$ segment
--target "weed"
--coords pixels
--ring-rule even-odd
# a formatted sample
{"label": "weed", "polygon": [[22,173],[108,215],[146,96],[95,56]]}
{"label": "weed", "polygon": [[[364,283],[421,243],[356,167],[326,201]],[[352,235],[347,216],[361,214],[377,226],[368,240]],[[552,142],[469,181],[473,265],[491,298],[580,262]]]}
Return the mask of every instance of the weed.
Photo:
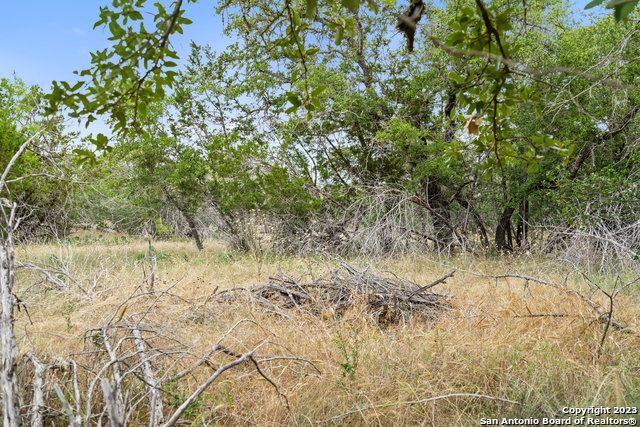
{"label": "weed", "polygon": [[[189,393],[182,389],[178,381],[169,381],[164,384],[165,392],[168,394],[171,407],[178,408],[189,398]],[[184,411],[184,418],[189,419],[199,417],[205,407],[204,403],[205,395],[201,395]]]}
{"label": "weed", "polygon": [[225,264],[229,264],[234,262],[234,257],[232,253],[230,252],[224,252],[217,255],[217,262]]}
{"label": "weed", "polygon": [[65,301],[64,305],[63,306],[63,316],[66,322],[66,332],[70,332],[72,328],[71,319],[71,315],[75,307],[75,303],[72,301]]}
{"label": "weed", "polygon": [[358,335],[360,330],[353,326],[349,326],[349,334],[345,337],[341,330],[341,325],[338,325],[335,330],[335,336],[333,340],[337,347],[344,361],[345,362],[339,364],[342,369],[342,377],[346,378],[348,375],[352,382],[356,380],[356,371],[358,367],[360,359],[360,341]]}
{"label": "weed", "polygon": [[[156,249],[152,246],[152,252],[157,261],[161,261],[170,260],[172,259],[172,255],[169,253],[163,252]],[[135,259],[136,261],[140,261],[144,260],[148,257],[148,253],[146,252],[140,252],[135,255]]]}
{"label": "weed", "polygon": [[[433,323],[411,318],[406,322],[380,330],[375,321],[359,322],[357,310],[342,312],[338,322],[334,313],[286,310],[287,319],[253,302],[213,303],[209,296],[215,291],[260,283],[279,271],[307,273],[310,264],[323,259],[290,257],[253,258],[211,241],[203,253],[196,252],[192,241],[154,241],[154,255],[165,262],[158,271],[156,289],[166,289],[178,283],[159,299],[142,297],[131,300],[126,316],[144,312],[146,321],[178,334],[193,356],[168,362],[152,359],[160,379],[171,377],[170,372],[188,369],[238,320],[253,319],[265,332],[238,328],[226,343],[236,351],[275,334],[286,348],[283,352],[313,361],[324,375],[299,377],[284,360],[272,362],[266,371],[290,401],[290,411],[270,385],[258,378],[250,364],[241,365],[209,390],[214,397],[201,397],[187,410],[188,423],[237,425],[249,420],[257,425],[313,425],[359,408],[378,407],[342,418],[328,425],[422,425],[454,426],[477,425],[480,417],[503,418],[553,417],[566,406],[638,406],[640,399],[640,341],[634,335],[613,329],[607,337],[604,355],[594,363],[594,350],[602,335],[602,327],[580,299],[549,287],[530,283],[525,296],[521,279],[489,279],[460,272],[436,289],[453,296],[455,307]],[[53,245],[29,245],[28,252],[49,265],[61,261],[72,280],[63,291],[31,286],[40,277],[22,269],[16,276],[16,292],[29,308],[29,316],[16,310],[16,333],[18,342],[28,343],[28,350],[51,359],[72,359],[89,371],[99,372],[106,350],[102,332],[91,329],[110,317],[141,283],[140,263],[146,263],[148,242],[132,239],[127,245],[74,244],[61,250]],[[451,258],[448,263],[490,275],[514,271],[564,284],[566,270],[549,270],[547,261],[479,258],[471,260]],[[209,363],[215,367],[232,359],[218,351],[181,381],[163,385],[163,400],[167,413],[184,402],[197,385],[211,374]],[[427,258],[396,257],[376,260],[375,268],[387,270],[421,284],[428,284],[445,271]],[[640,309],[637,288],[631,287],[617,298],[614,317],[639,330]],[[419,400],[453,393],[473,393],[518,401],[520,405],[462,397],[400,407],[397,402]],[[20,363],[20,389],[25,402],[31,399],[32,368],[27,361]],[[72,285],[92,280],[102,271],[93,297],[88,298]],[[47,381],[57,380],[65,390],[71,390],[70,375],[57,370],[48,372]],[[86,396],[90,377],[81,370],[78,377],[80,396]],[[143,425],[149,411],[136,409],[130,425]],[[587,285],[574,275],[566,279],[568,288]],[[171,351],[171,345],[149,335],[150,343]],[[46,405],[60,410],[60,402],[49,392]],[[319,277],[333,265],[313,265],[314,274]],[[129,401],[145,392],[142,383],[129,396]],[[78,340],[73,331],[89,330],[86,340]],[[137,370],[138,355],[126,360]],[[608,304],[601,294],[592,296],[600,304]],[[100,384],[96,384],[94,399],[98,402]],[[157,304],[157,310],[145,311],[150,303]],[[26,249],[18,249],[18,256],[27,257]],[[363,265],[361,259],[349,264]],[[182,262],[185,253],[190,262]]]}

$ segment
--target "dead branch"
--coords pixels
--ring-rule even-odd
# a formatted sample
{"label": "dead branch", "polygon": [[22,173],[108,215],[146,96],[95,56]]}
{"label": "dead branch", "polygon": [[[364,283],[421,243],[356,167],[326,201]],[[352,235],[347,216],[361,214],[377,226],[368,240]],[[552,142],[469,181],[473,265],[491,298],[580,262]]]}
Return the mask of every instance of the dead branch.
{"label": "dead branch", "polygon": [[24,356],[30,359],[34,366],[33,395],[30,411],[31,425],[33,427],[43,427],[42,409],[45,405],[44,400],[44,394],[43,390],[44,384],[44,374],[46,369],[44,364],[38,360],[34,354],[28,351]]}
{"label": "dead branch", "polygon": [[69,422],[70,427],[80,427],[79,417],[74,416],[73,411],[62,390],[58,384],[54,382],[53,387],[58,398],[63,406]]}
{"label": "dead branch", "polygon": [[441,283],[443,283],[449,278],[453,276],[456,270],[452,270],[451,272],[444,276],[431,283],[420,288],[412,293],[409,297],[410,298],[417,294],[429,289]]}
{"label": "dead branch", "polygon": [[152,369],[149,356],[147,354],[146,346],[141,333],[137,327],[133,326],[132,331],[135,338],[135,344],[138,351],[139,352],[142,365],[142,372],[145,383],[145,387],[149,396],[150,404],[150,416],[149,427],[155,427],[164,421],[162,398],[162,394],[158,386],[158,382]]}
{"label": "dead branch", "polygon": [[416,284],[400,277],[389,278],[378,275],[369,269],[360,271],[343,262],[340,267],[320,278],[308,283],[300,283],[282,272],[275,276],[267,283],[244,287],[221,290],[211,297],[220,302],[235,302],[238,293],[248,293],[258,304],[277,307],[279,311],[292,309],[307,310],[317,313],[328,307],[335,312],[341,312],[362,301],[377,317],[379,323],[396,323],[407,320],[413,314],[429,320],[435,319],[440,311],[449,308],[448,296],[425,291],[443,282],[454,274],[455,270],[430,284],[415,289]]}
{"label": "dead branch", "polygon": [[176,410],[165,424],[163,424],[163,427],[169,427],[174,426],[188,407],[221,375],[226,371],[234,367],[243,363],[253,355],[253,351],[251,351],[242,355],[240,358],[221,366],[202,384],[185,400],[181,406],[176,409]]}

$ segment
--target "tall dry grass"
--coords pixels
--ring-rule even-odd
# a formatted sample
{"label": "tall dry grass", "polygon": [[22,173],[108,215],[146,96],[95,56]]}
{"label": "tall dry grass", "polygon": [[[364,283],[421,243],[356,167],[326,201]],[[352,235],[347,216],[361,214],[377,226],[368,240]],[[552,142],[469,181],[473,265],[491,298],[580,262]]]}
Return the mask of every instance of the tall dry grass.
{"label": "tall dry grass", "polygon": [[[194,360],[241,318],[254,320],[236,330],[228,345],[240,351],[266,339],[280,345],[266,348],[265,352],[284,352],[312,361],[322,372],[316,376],[311,369],[298,372],[272,365],[268,373],[290,405],[248,364],[226,372],[184,416],[190,425],[430,425],[434,426],[477,425],[481,417],[560,417],[563,406],[640,406],[640,340],[637,335],[611,330],[600,353],[597,348],[604,328],[583,300],[550,287],[513,278],[493,279],[458,271],[455,276],[433,290],[451,295],[454,308],[431,324],[414,319],[405,324],[379,326],[364,305],[352,307],[340,316],[326,310],[316,315],[304,310],[286,312],[290,318],[272,315],[249,299],[227,305],[207,301],[214,290],[263,282],[280,270],[296,277],[317,277],[331,269],[336,261],[329,258],[256,257],[227,251],[223,245],[210,242],[201,254],[188,242],[155,242],[156,270],[155,289],[171,289],[170,294],[132,299],[120,316],[133,318],[150,309],[148,320],[188,345]],[[30,246],[19,250],[18,257],[56,266],[65,273],[56,276],[67,288],[53,285],[35,271],[20,271],[16,291],[28,309],[17,312],[16,329],[19,352],[31,351],[45,361],[74,358],[81,367],[80,383],[86,385],[97,368],[99,344],[92,343],[85,331],[103,324],[148,276],[147,243],[142,241],[98,242],[83,244]],[[379,271],[387,270],[424,285],[450,271],[450,265],[478,273],[495,274],[514,272],[543,278],[581,290],[607,308],[605,297],[589,289],[579,275],[548,260],[516,258],[456,258],[440,261],[418,256],[389,259],[353,259],[348,262],[362,267],[371,263]],[[164,387],[165,412],[177,405],[212,372],[205,365],[191,375]],[[640,330],[639,289],[637,285],[615,299],[614,317]],[[31,365],[22,361],[20,371],[23,399],[29,400]],[[132,425],[147,424],[148,409],[141,405],[133,414]],[[50,410],[47,414],[48,423],[66,425],[63,413]],[[186,358],[156,368],[175,371],[193,361]],[[486,397],[457,396],[413,404],[404,403],[451,394],[478,394]],[[52,391],[46,391],[48,406],[61,408]],[[50,372],[48,380],[65,382],[64,374]],[[612,277],[597,277],[609,287]],[[213,361],[218,364],[230,357],[222,355]]]}

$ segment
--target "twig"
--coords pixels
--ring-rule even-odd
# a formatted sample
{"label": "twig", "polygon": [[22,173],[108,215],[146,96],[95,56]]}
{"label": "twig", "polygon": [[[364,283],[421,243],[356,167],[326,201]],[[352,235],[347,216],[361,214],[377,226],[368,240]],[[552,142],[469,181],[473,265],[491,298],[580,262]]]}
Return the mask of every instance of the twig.
{"label": "twig", "polygon": [[179,406],[169,419],[162,427],[169,427],[174,426],[188,407],[221,375],[226,371],[245,362],[249,358],[253,355],[253,351],[241,355],[243,356],[218,368],[213,375],[212,375],[195,391],[186,399],[180,407]]}
{"label": "twig", "polygon": [[62,404],[66,412],[70,427],[81,427],[78,419],[79,417],[74,416],[72,409],[63,392],[58,383],[53,383],[53,387],[58,398]]}
{"label": "twig", "polygon": [[431,288],[439,284],[444,282],[449,278],[453,276],[456,271],[457,270],[453,270],[444,276],[431,283],[420,288],[409,295],[408,299],[409,299],[415,295]]}

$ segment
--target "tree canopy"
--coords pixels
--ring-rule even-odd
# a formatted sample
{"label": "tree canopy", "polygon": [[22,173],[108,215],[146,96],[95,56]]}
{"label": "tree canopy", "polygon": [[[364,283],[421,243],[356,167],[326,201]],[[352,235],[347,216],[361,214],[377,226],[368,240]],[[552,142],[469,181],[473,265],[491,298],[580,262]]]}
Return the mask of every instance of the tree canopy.
{"label": "tree canopy", "polygon": [[[585,233],[582,220],[590,217],[590,225],[616,234],[631,222],[635,211],[626,205],[635,193],[638,33],[633,1],[609,3],[615,13],[587,21],[561,1],[490,2],[479,0],[433,4],[413,0],[409,5],[372,1],[228,1],[217,6],[233,43],[221,52],[194,44],[184,66],[179,67],[171,39],[191,22],[184,16],[190,2],[175,1],[169,4],[119,0],[101,9],[96,26],[108,29],[113,46],[92,54],[91,65],[78,73],[78,83],[54,82],[45,113],[63,111],[88,123],[105,117],[114,131],[112,138],[97,134],[91,145],[74,146],[77,157],[91,166],[83,169],[89,179],[92,171],[104,178],[93,188],[104,202],[92,204],[96,216],[106,215],[102,226],[121,226],[132,232],[157,228],[191,236],[201,248],[201,234],[222,233],[247,250],[266,235],[283,251],[320,246],[331,250],[383,252],[418,245],[427,248],[491,248],[502,252],[544,243],[551,229]],[[618,204],[594,200],[597,186],[624,188]],[[128,208],[133,221],[115,220],[114,204]],[[610,210],[627,213],[612,220]],[[90,207],[78,201],[76,212]]]}

